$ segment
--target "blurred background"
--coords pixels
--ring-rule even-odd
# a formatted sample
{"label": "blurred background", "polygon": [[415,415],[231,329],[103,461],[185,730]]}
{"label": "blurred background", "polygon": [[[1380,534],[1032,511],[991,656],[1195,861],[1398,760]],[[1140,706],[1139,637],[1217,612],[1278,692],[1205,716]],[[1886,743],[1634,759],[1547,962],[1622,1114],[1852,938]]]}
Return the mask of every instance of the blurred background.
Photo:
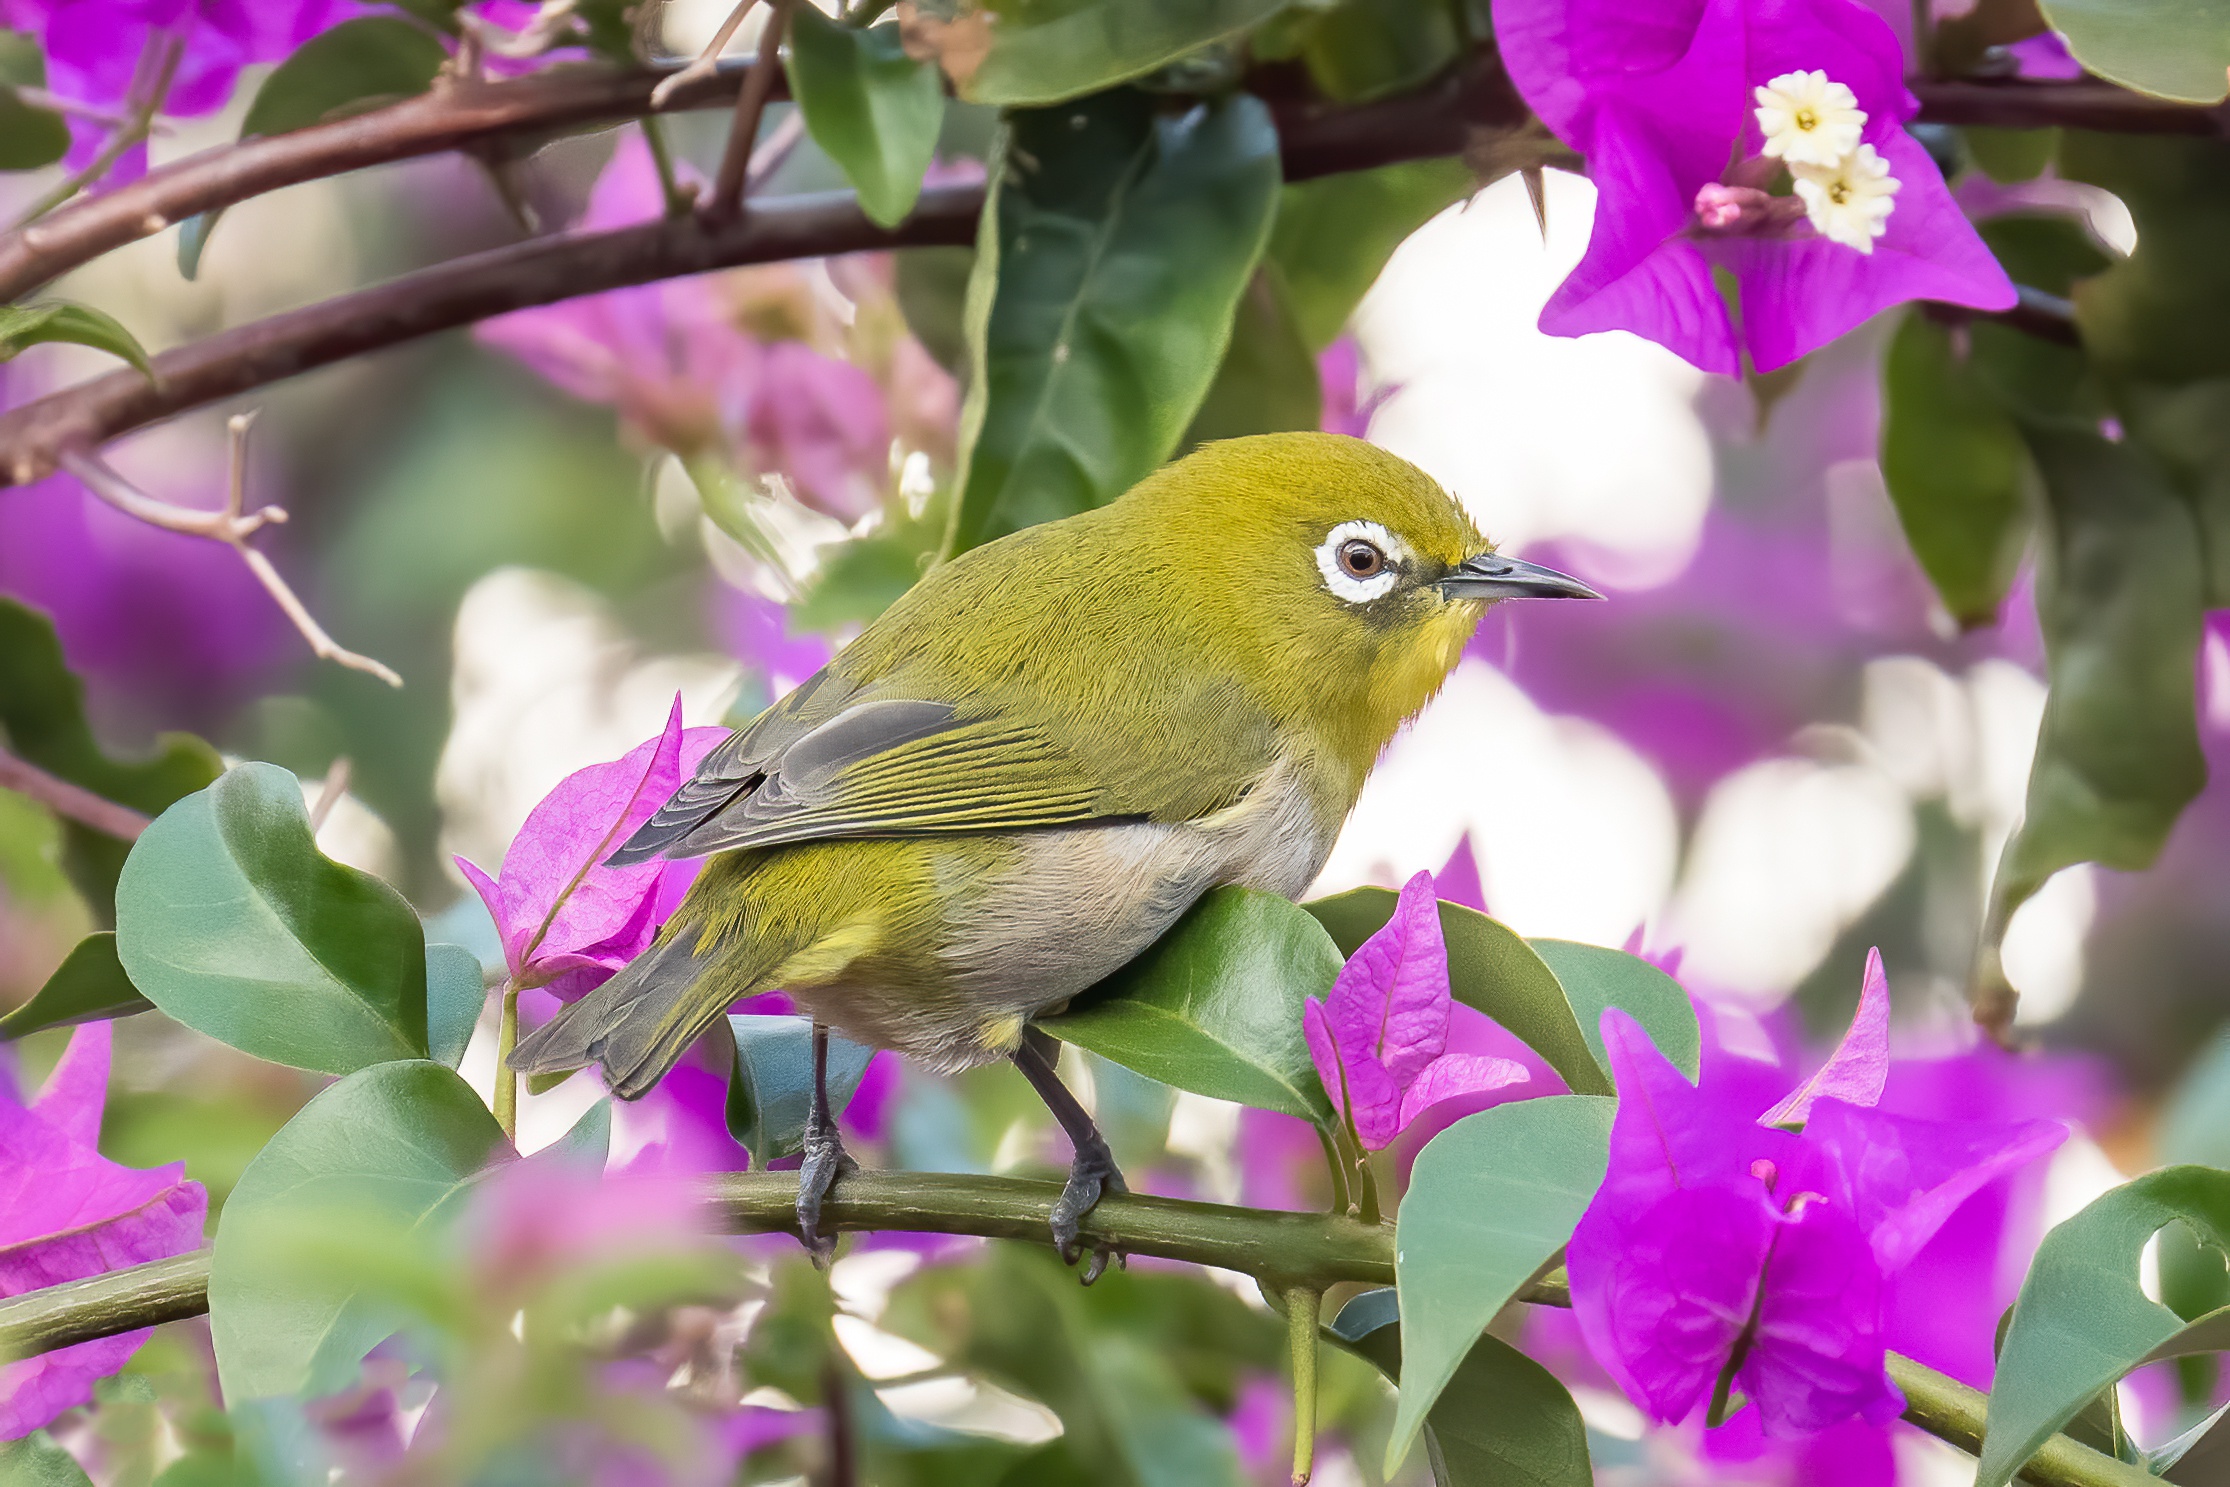
{"label": "blurred background", "polygon": [[[2024,586],[1995,627],[1959,633],[1906,549],[1876,462],[1885,320],[1768,379],[1712,377],[1625,333],[1556,341],[1533,322],[1587,239],[1593,192],[1583,177],[1549,172],[1543,224],[1514,177],[1444,210],[1401,246],[1322,367],[1326,427],[1362,434],[1436,474],[1505,549],[1582,574],[1612,601],[1494,612],[1440,699],[1396,742],[1339,841],[1318,891],[1399,882],[1421,868],[1521,931],[1673,955],[1734,1054],[1830,1039],[1849,1017],[1870,945],[1886,957],[1900,1054],[1950,1058],[1974,1045],[1962,995],[1989,872],[2019,812],[2044,694],[2040,643]],[[403,689],[316,660],[229,552],[123,519],[64,476],[0,494],[0,590],[51,613],[108,750],[132,755],[172,728],[295,771],[311,794],[342,758],[351,783],[320,844],[401,886],[444,938],[500,960],[491,925],[450,858],[494,866],[532,804],[566,774],[654,735],[678,691],[688,723],[741,722],[807,675],[911,580],[940,533],[962,388],[953,378],[967,250],[933,249],[735,271],[531,311],[296,379],[258,398],[248,494],[292,514],[264,545],[337,640],[397,668]],[[2069,869],[2020,911],[2005,944],[2024,1035],[2081,1086],[2088,1133],[2056,1157],[2037,1218],[2068,1212],[2176,1142],[2230,1141],[2191,1115],[2230,1083],[2218,1030],[2230,1008],[2230,783],[2217,779],[2148,874]],[[108,255],[56,287],[117,316],[155,351],[420,266],[585,220],[607,226],[657,211],[647,148],[635,128],[560,139],[525,161],[434,158],[290,189],[231,208],[189,281],[174,230]],[[183,1158],[218,1208],[246,1161],[319,1084],[146,1016],[123,1022],[103,1149],[137,1167]],[[1096,1065],[1081,1080],[1143,1186],[1273,1202],[1313,1201],[1313,1148],[1249,1147],[1239,1112]],[[1061,1154],[1019,1081],[1000,1069],[955,1082],[883,1068],[854,1112],[884,1161],[952,1170],[1008,1170]],[[0,792],[0,1011],[31,996],[91,923],[57,866],[57,827],[38,807]],[[192,415],[114,446],[114,465],[164,499],[214,507],[225,480],[225,419],[245,404]],[[96,352],[42,345],[0,369],[6,406],[107,369]],[[1043,1408],[990,1388],[926,1406],[1023,1440],[1050,1429]],[[2202,726],[2211,751],[2230,749],[2230,631],[2202,652]],[[586,1076],[524,1102],[522,1146],[554,1140],[598,1093]],[[156,163],[233,138],[249,87],[226,113],[173,123],[152,145]],[[680,1103],[620,1111],[614,1157],[682,1139]],[[861,1253],[838,1287],[868,1316],[913,1256]],[[990,112],[953,106],[938,169],[979,172]],[[2128,213],[2088,187],[2054,204],[2084,215],[2104,252],[2133,248]],[[769,192],[836,189],[842,177],[807,139],[789,149]],[[676,152],[709,175],[727,116],[675,119]],[[694,53],[727,6],[676,0],[666,45]],[[21,1046],[18,1076],[35,1082],[65,1041],[48,1032]],[[852,1352],[872,1377],[905,1344],[863,1332]],[[52,181],[4,176],[0,209],[12,214]],[[494,1061],[486,1027],[464,1068],[485,1089]],[[777,104],[763,139],[798,129]]]}

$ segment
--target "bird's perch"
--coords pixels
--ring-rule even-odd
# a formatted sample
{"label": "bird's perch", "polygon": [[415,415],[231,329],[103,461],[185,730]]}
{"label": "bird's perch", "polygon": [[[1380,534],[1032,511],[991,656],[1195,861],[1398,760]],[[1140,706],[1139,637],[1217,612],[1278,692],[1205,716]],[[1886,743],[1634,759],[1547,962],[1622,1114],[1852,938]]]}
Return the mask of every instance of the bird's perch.
{"label": "bird's perch", "polygon": [[[1286,1288],[1318,1289],[1339,1281],[1393,1283],[1395,1229],[1338,1215],[1258,1210],[1140,1195],[1110,1195],[1084,1219],[1081,1238],[1125,1251],[1236,1270]],[[825,1228],[945,1233],[1051,1245],[1049,1219],[1060,1184],[1030,1179],[863,1170],[844,1176],[821,1210]],[[206,1312],[209,1252],[199,1251],[0,1301],[0,1359],[21,1357]],[[1988,1397],[1911,1359],[1891,1354],[1888,1371],[1908,1400],[1904,1419],[1971,1454],[1980,1448]],[[795,1173],[747,1173],[722,1176],[708,1183],[708,1200],[736,1233],[796,1233],[797,1182]],[[2158,1478],[2058,1434],[2029,1462],[2020,1479],[2042,1487],[2157,1487]],[[1560,1270],[1529,1286],[1519,1298],[1535,1304],[1569,1306],[1569,1286]]]}

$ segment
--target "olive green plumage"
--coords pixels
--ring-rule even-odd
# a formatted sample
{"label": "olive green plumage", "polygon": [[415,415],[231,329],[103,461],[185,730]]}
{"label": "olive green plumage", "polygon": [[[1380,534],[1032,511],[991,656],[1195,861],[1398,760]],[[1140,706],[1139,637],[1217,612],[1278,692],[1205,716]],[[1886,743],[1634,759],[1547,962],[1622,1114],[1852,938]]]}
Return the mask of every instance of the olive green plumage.
{"label": "olive green plumage", "polygon": [[1492,556],[1461,508],[1422,471],[1368,444],[1327,434],[1282,434],[1217,443],[1161,471],[1103,509],[1018,532],[936,568],[817,675],[720,748],[620,857],[714,855],[653,950],[521,1044],[512,1064],[530,1073],[601,1062],[621,1096],[640,1095],[735,998],[778,987],[845,1035],[953,1069],[1012,1053],[1029,1018],[1061,1003],[1141,951],[1208,888],[1231,882],[1295,896],[1315,877],[1377,754],[1445,680],[1490,596],[1585,589]]}

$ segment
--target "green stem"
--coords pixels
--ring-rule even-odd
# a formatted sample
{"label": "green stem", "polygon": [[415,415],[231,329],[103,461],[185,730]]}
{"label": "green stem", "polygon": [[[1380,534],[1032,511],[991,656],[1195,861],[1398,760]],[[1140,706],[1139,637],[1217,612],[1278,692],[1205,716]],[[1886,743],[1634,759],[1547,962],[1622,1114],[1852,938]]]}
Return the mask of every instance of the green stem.
{"label": "green stem", "polygon": [[1285,1297],[1293,1375],[1294,1433],[1292,1483],[1300,1487],[1309,1482],[1313,1472],[1313,1452],[1316,1418],[1319,1325],[1322,1297],[1321,1292],[1302,1285],[1287,1289]]}
{"label": "green stem", "polygon": [[117,126],[96,156],[83,168],[73,173],[26,209],[13,224],[11,231],[20,230],[72,199],[88,185],[101,179],[123,154],[152,135],[154,121],[168,93],[183,56],[183,45],[171,36],[159,32],[148,39],[148,48],[164,47],[146,97]]}
{"label": "green stem", "polygon": [[518,1078],[508,1063],[517,1042],[519,989],[514,982],[507,980],[503,986],[496,1055],[493,1113],[506,1138],[515,1142],[517,1131]]}
{"label": "green stem", "polygon": [[[1349,1280],[1384,1286],[1394,1277],[1394,1230],[1335,1215],[1266,1211],[1138,1195],[1114,1195],[1102,1200],[1080,1227],[1087,1246],[1098,1240],[1135,1254],[1160,1256],[1271,1277],[1285,1291]],[[950,1233],[1051,1244],[1049,1219],[1060,1185],[1028,1179],[859,1170],[841,1178],[823,1208],[824,1229]],[[209,1252],[198,1251],[0,1300],[0,1359],[22,1357],[206,1312]],[[1907,1358],[1890,1353],[1887,1370],[1908,1401],[1904,1419],[1971,1454],[1979,1450],[1986,1418],[1987,1396]],[[796,1174],[762,1172],[726,1175],[707,1184],[708,1199],[737,1231],[795,1233]],[[2022,1471],[2022,1479],[2039,1487],[2159,1487],[2157,1478],[2063,1436],[2053,1436]],[[1569,1285],[1561,1271],[1527,1286],[1518,1299],[1541,1305],[1569,1306]]]}
{"label": "green stem", "polygon": [[663,120],[656,115],[646,114],[639,120],[659,178],[667,218],[676,219],[687,217],[693,209],[693,196],[683,190],[676,170],[673,153],[665,132]]}
{"label": "green stem", "polygon": [[1345,1214],[1350,1211],[1351,1201],[1344,1160],[1331,1132],[1322,1126],[1316,1126],[1316,1131],[1326,1159],[1332,1186],[1332,1213]]}

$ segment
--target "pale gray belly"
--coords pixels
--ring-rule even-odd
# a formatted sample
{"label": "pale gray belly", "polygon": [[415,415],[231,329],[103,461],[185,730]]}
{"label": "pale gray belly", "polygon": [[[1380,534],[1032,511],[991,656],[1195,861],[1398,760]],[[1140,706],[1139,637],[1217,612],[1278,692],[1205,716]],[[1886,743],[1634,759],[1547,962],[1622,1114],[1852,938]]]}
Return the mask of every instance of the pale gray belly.
{"label": "pale gray belly", "polygon": [[1294,898],[1316,878],[1331,847],[1334,830],[1319,825],[1295,769],[1280,765],[1241,804],[1194,822],[1113,824],[1031,832],[1017,838],[1023,849],[1012,869],[970,904],[964,923],[956,924],[943,956],[960,988],[985,1011],[1029,1017],[1057,1006],[1108,975],[1156,941],[1205,891],[1228,883]]}

